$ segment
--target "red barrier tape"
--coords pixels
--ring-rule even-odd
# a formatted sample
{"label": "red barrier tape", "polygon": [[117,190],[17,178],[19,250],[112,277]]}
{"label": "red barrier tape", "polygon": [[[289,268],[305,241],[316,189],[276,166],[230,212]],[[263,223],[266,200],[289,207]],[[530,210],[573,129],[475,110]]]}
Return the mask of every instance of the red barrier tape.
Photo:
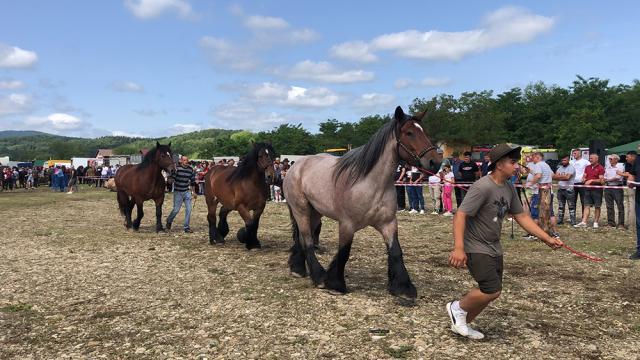
{"label": "red barrier tape", "polygon": [[602,262],[605,260],[604,259],[590,255],[587,254],[576,250],[572,248],[565,244],[561,246],[577,256],[584,258],[593,262]]}

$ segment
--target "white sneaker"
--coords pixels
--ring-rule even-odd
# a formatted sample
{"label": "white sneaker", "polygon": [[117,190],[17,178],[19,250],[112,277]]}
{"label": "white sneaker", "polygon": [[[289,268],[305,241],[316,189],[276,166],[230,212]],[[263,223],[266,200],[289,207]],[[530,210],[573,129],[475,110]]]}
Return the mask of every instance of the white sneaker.
{"label": "white sneaker", "polygon": [[436,215],[440,214],[436,211],[431,212],[432,215]]}
{"label": "white sneaker", "polygon": [[[467,325],[467,329],[468,333],[467,337],[474,340],[479,340],[484,339],[485,335],[482,333],[478,331]],[[455,331],[452,325],[452,331],[456,332]]]}
{"label": "white sneaker", "polygon": [[581,222],[573,226],[576,228],[583,228],[587,227],[587,224],[585,222]]}
{"label": "white sneaker", "polygon": [[453,301],[446,304],[446,308],[449,318],[451,322],[451,330],[454,332],[459,334],[463,336],[468,336],[468,327],[466,323],[466,319],[467,313],[463,311],[454,311],[452,308]]}
{"label": "white sneaker", "polygon": [[411,209],[409,212],[409,214],[415,214],[419,212],[414,209]]}
{"label": "white sneaker", "polygon": [[287,202],[286,199],[284,199],[280,202],[286,203]]}
{"label": "white sneaker", "polygon": [[424,210],[419,210],[421,211],[418,213],[423,214],[426,212]]}
{"label": "white sneaker", "polygon": [[596,222],[593,223],[593,228],[595,229],[599,228],[599,224]]}
{"label": "white sneaker", "polygon": [[447,217],[451,217],[454,215],[450,212],[446,212],[442,215]]}
{"label": "white sneaker", "polygon": [[446,303],[446,309],[452,324],[451,323],[451,328],[452,332],[471,339],[479,340],[484,338],[484,334],[474,329],[467,325],[466,320],[467,313],[464,311],[456,311],[452,309],[453,302]]}

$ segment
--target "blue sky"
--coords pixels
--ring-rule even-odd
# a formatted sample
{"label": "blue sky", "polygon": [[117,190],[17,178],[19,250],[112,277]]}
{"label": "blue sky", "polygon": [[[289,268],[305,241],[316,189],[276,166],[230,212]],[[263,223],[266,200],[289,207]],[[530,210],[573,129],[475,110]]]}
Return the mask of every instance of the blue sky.
{"label": "blue sky", "polygon": [[489,89],[499,92],[535,81],[568,86],[577,74],[610,79],[613,84],[629,83],[638,78],[637,65],[640,54],[637,39],[640,3],[632,1],[603,2],[565,1],[506,2],[498,1],[453,1],[441,2],[301,1],[253,2],[186,0],[62,1],[0,1],[0,130],[31,129],[72,136],[96,136],[118,134],[157,137],[208,128],[267,130],[284,123],[299,123],[315,133],[319,123],[333,117],[341,121],[356,121],[365,115],[391,113],[397,104],[406,108],[414,98]]}

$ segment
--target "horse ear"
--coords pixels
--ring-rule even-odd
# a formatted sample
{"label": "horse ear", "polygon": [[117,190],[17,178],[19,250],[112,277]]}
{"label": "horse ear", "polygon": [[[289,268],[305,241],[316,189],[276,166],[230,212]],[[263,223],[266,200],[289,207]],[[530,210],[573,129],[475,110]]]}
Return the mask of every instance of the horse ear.
{"label": "horse ear", "polygon": [[415,117],[418,122],[422,123],[423,121],[426,122],[427,116],[427,111],[424,111],[424,112],[417,114]]}
{"label": "horse ear", "polygon": [[156,147],[160,147],[160,145],[159,141],[156,141]]}
{"label": "horse ear", "polygon": [[166,146],[171,147],[171,142],[168,142],[170,143]]}
{"label": "horse ear", "polygon": [[399,106],[397,106],[395,110],[394,118],[398,121],[403,121],[405,117],[405,115],[403,109]]}

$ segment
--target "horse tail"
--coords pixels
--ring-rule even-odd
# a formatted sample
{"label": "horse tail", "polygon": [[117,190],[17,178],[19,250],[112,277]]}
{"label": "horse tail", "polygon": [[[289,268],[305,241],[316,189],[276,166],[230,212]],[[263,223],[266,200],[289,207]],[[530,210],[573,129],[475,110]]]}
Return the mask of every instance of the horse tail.
{"label": "horse tail", "polygon": [[118,205],[120,212],[123,216],[125,216],[129,206],[129,196],[123,191],[117,191],[117,197]]}

